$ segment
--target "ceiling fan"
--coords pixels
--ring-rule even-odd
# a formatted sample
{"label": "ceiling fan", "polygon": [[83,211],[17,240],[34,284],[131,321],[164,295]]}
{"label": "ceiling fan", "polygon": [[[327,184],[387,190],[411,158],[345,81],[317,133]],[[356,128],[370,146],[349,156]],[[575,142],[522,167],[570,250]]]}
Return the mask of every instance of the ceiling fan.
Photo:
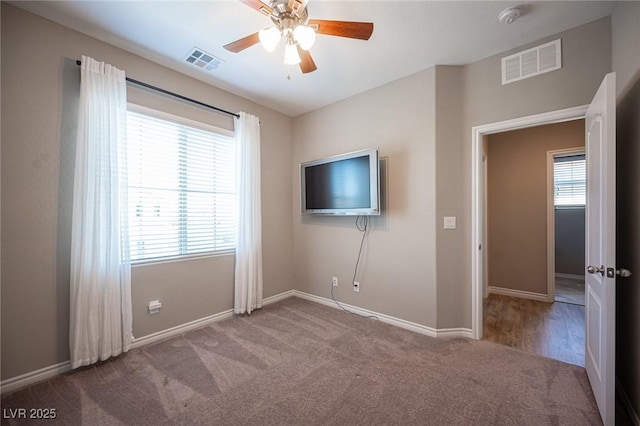
{"label": "ceiling fan", "polygon": [[226,50],[237,53],[260,42],[267,51],[273,51],[281,39],[285,38],[285,64],[293,65],[298,64],[303,73],[309,73],[315,71],[317,67],[308,51],[314,42],[316,34],[329,35],[365,40],[369,39],[373,31],[373,23],[329,20],[314,20],[308,18],[307,0],[270,0],[269,6],[259,0],[239,0],[243,3],[271,18],[275,26],[267,28],[223,46]]}

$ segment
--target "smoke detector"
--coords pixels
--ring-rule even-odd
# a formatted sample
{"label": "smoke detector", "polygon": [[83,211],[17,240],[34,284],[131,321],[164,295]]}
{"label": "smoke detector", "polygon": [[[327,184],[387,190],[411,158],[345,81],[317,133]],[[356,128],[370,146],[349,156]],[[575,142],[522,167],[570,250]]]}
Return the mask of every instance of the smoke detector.
{"label": "smoke detector", "polygon": [[516,6],[514,7],[510,7],[503,10],[498,16],[500,23],[507,25],[512,23],[522,15],[522,6]]}

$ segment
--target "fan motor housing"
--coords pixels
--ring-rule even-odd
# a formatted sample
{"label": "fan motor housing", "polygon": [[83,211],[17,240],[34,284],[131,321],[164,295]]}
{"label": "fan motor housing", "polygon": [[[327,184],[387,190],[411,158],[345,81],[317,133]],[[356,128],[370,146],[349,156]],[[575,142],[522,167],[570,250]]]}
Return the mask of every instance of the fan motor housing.
{"label": "fan motor housing", "polygon": [[270,4],[273,11],[271,15],[271,19],[276,26],[282,30],[285,29],[292,29],[299,24],[305,25],[308,20],[308,12],[306,7],[300,11],[300,8],[295,11],[289,7],[289,0],[273,0]]}

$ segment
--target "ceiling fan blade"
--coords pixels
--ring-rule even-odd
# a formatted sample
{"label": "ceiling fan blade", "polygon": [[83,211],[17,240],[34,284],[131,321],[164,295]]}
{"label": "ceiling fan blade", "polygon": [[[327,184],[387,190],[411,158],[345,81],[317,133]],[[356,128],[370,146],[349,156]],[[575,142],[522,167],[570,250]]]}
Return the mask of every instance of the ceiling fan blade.
{"label": "ceiling fan blade", "polygon": [[318,34],[328,35],[352,38],[364,40],[368,40],[373,32],[373,23],[367,22],[336,21],[330,20],[313,20],[309,19],[308,25],[315,28]]}
{"label": "ceiling fan blade", "polygon": [[223,46],[226,50],[237,53],[247,48],[259,43],[259,35],[256,31],[256,33],[250,35],[235,41],[227,44]]}
{"label": "ceiling fan blade", "polygon": [[258,0],[238,0],[250,7],[266,15],[271,15],[273,11],[271,7],[264,3]]}
{"label": "ceiling fan blade", "polygon": [[302,72],[306,74],[315,71],[317,67],[311,56],[309,52],[304,50],[297,46],[298,53],[301,59],[299,66]]}

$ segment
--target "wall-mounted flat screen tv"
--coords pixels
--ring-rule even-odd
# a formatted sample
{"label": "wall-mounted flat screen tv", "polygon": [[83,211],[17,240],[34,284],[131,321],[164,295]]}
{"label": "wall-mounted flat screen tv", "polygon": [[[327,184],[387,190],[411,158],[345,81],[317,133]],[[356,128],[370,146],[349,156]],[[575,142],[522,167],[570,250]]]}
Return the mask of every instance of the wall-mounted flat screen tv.
{"label": "wall-mounted flat screen tv", "polygon": [[377,147],[330,157],[300,164],[301,194],[301,214],[342,215],[380,215],[379,155]]}

